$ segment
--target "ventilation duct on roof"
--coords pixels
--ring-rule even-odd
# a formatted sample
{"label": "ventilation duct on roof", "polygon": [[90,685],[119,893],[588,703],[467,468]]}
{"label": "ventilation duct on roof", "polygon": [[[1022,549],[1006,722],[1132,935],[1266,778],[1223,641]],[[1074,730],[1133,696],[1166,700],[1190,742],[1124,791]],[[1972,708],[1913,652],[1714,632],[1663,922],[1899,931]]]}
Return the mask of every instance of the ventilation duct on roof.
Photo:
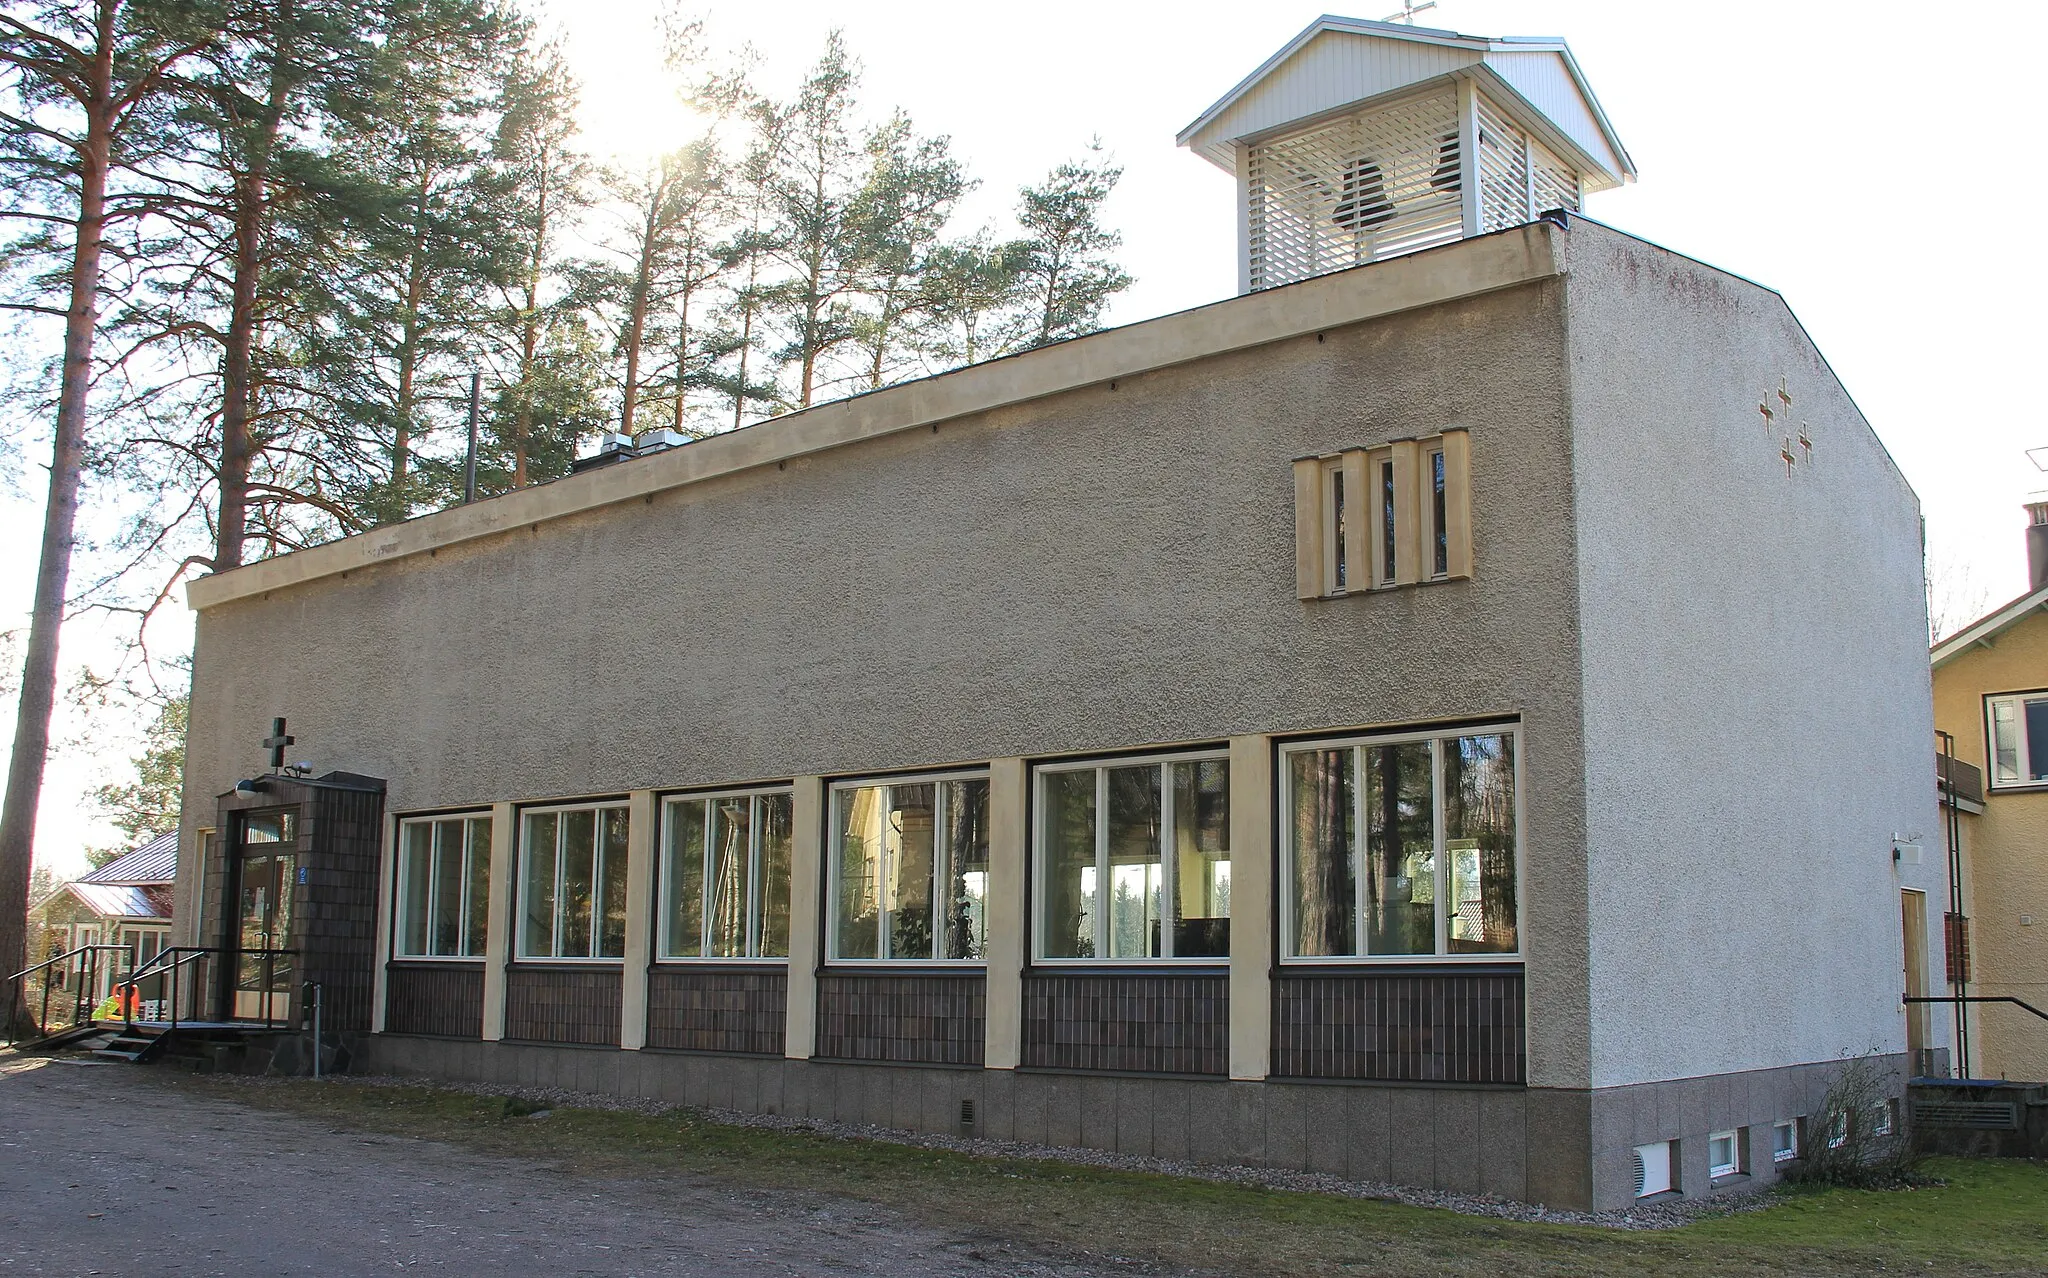
{"label": "ventilation duct on roof", "polygon": [[663,428],[640,433],[633,439],[633,447],[636,455],[645,455],[684,445],[689,441],[687,437],[672,429]]}

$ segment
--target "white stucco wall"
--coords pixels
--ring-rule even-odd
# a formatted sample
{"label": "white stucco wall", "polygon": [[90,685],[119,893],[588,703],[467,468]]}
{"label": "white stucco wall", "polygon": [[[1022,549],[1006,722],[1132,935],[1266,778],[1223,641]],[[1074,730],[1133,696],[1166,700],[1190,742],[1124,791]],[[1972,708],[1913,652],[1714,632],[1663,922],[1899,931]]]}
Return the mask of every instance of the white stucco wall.
{"label": "white stucco wall", "polygon": [[[1566,239],[1586,752],[1592,1085],[1600,1087],[1904,1050],[1900,887],[1928,890],[1930,962],[1937,964],[1945,885],[1932,774],[1932,721],[1917,498],[1777,293],[1604,228],[1575,221]],[[1794,399],[1790,433],[1808,423],[1813,452],[1789,471],[1757,404],[1784,381]],[[1894,869],[1893,834],[1922,834],[1923,864]]]}

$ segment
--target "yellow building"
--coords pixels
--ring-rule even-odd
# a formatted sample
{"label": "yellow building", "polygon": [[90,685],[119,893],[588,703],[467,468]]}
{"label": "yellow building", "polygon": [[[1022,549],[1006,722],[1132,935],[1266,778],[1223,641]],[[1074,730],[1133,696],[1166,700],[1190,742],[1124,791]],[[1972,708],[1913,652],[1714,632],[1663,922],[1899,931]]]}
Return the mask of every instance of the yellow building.
{"label": "yellow building", "polygon": [[[2048,1080],[2048,499],[2027,507],[2031,591],[1936,645],[1932,652],[1935,725],[1958,762],[1953,786],[1944,786],[1944,821],[1953,825],[1961,880],[1961,920],[1951,920],[1946,992],[1984,1001],[1970,1001],[1957,1065],[1973,1077]],[[1981,789],[1970,770],[1982,772]]]}

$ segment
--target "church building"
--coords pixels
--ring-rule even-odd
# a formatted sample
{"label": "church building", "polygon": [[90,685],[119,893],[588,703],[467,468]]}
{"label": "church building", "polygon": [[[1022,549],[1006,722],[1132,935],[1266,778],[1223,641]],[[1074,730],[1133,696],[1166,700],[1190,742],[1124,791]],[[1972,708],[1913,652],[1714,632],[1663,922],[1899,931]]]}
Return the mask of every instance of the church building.
{"label": "church building", "polygon": [[[1591,1209],[1772,1179],[1844,1058],[1874,1056],[1893,1079],[1945,1069],[1946,1029],[1901,1007],[1904,956],[1939,955],[1944,871],[1894,850],[1937,822],[1918,500],[1778,293],[1583,217],[1587,195],[1633,180],[1632,163],[1565,44],[1323,17],[1199,117],[1179,141],[1236,179],[1240,296],[684,443],[616,438],[573,476],[200,579],[176,927],[180,943],[222,952],[208,1015],[302,1015],[303,981],[322,983],[326,1027],[357,1068],[655,1097],[687,1103],[1222,1163],[1252,1163]],[[1903,893],[1933,893],[1921,936],[1903,935]]]}

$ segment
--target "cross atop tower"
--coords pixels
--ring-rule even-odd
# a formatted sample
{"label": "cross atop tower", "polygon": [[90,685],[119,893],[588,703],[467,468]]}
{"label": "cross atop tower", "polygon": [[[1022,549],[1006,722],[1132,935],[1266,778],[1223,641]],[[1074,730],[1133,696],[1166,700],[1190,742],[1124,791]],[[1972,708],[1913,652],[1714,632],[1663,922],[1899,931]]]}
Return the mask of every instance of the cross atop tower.
{"label": "cross atop tower", "polygon": [[281,769],[284,764],[284,754],[286,747],[295,744],[295,737],[286,734],[286,718],[279,717],[272,720],[271,735],[261,743],[270,753],[269,763],[273,771]]}

